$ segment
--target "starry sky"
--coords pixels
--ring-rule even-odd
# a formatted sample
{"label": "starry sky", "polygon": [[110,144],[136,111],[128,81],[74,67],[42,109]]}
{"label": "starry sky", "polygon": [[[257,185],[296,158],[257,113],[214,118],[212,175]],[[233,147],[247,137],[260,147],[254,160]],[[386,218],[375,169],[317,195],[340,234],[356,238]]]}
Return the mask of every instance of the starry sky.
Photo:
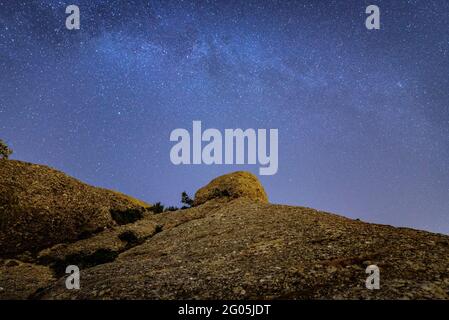
{"label": "starry sky", "polygon": [[[71,1],[0,0],[0,136],[15,150],[12,158],[52,166],[88,183],[124,192],[152,203],[160,201],[168,205],[179,205],[180,195],[185,189],[190,195],[217,175],[237,170],[248,170],[257,174],[259,165],[172,165],[169,154],[174,143],[169,141],[170,132],[177,128],[191,129],[193,120],[201,120],[204,128],[279,128],[279,170],[275,176],[260,176],[271,202],[312,207],[371,222],[416,228],[449,234],[449,24],[449,1],[316,0],[312,1],[166,1],[75,0]],[[65,7],[71,4],[79,5],[81,13],[81,29],[72,31],[65,29]],[[381,30],[367,30],[365,7],[377,4],[381,12]]]}

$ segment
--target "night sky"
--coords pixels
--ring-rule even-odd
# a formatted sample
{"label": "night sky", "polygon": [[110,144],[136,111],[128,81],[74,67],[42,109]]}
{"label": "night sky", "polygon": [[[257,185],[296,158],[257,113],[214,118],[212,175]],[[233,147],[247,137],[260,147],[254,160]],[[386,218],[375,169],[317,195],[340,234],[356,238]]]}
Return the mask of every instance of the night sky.
{"label": "night sky", "polygon": [[[275,128],[279,129],[279,170],[275,176],[260,176],[271,202],[312,207],[371,222],[411,227],[449,234],[449,1],[248,1],[97,1],[86,0],[60,1],[0,0],[0,136],[15,150],[12,158],[51,166],[90,184],[118,190],[153,203],[159,200],[168,205],[178,205],[182,190],[192,194],[215,176],[237,170],[248,170],[258,175],[259,165],[172,165],[169,154],[174,143],[169,141],[170,132],[177,128],[191,129],[193,120],[201,120],[204,128]],[[81,30],[70,31],[65,28],[65,7],[71,4],[79,5],[81,13]],[[381,12],[381,30],[367,30],[365,8],[371,4],[379,5]]]}

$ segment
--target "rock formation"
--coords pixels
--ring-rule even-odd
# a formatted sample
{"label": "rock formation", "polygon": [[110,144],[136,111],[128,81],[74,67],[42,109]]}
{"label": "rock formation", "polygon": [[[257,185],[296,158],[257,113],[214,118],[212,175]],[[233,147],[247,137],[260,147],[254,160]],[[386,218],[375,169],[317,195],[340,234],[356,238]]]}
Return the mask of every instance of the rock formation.
{"label": "rock formation", "polygon": [[200,205],[212,199],[223,199],[226,201],[238,198],[246,198],[254,201],[258,201],[264,203],[268,203],[268,198],[263,187],[262,186],[256,176],[248,172],[238,171],[233,173],[227,174],[214,179],[208,184],[198,190],[195,195],[194,205]]}
{"label": "rock formation", "polygon": [[[0,259],[0,298],[27,299],[242,299],[449,299],[449,236],[410,229],[367,223],[304,207],[269,204],[265,192],[255,176],[244,172],[238,172],[217,178],[196,193],[194,208],[156,214],[131,215],[132,219],[122,219],[120,224],[110,217],[98,220],[98,225],[107,229],[81,237],[55,238],[49,242],[41,241],[36,248],[29,244],[18,245],[16,250],[9,249],[7,258]],[[36,172],[42,169],[29,164],[12,163],[0,170],[1,174],[10,177],[1,183],[3,204],[1,217],[7,217],[7,224],[28,235],[22,239],[40,239],[40,229],[31,226],[42,218],[46,227],[61,234],[66,230],[65,220],[70,224],[69,232],[76,225],[85,225],[87,217],[95,214],[96,205],[109,207],[113,204],[132,206],[136,201],[125,200],[101,189],[79,185],[61,173],[45,170],[50,175],[45,182],[31,177],[28,184],[16,184],[10,171]],[[12,204],[25,209],[25,203],[33,203],[39,208],[60,203],[61,187],[70,199],[79,200],[78,196],[66,193],[82,191],[89,203],[64,200],[64,204],[83,217],[79,223],[75,215],[66,209],[59,220],[56,210],[52,211],[56,222],[53,226],[44,215],[33,215],[33,220],[12,219],[16,211],[7,212]],[[66,290],[64,268],[68,264],[76,264],[82,269],[80,290]],[[375,264],[380,268],[380,290],[369,290],[365,288],[366,266]],[[9,221],[30,221],[25,225],[16,226]],[[5,240],[8,230],[1,227],[0,238]],[[67,188],[68,181],[78,187]],[[19,216],[27,217],[23,211]]]}
{"label": "rock formation", "polygon": [[73,241],[96,233],[106,228],[115,226],[130,215],[138,215],[143,206],[148,207],[148,204],[116,192],[87,185],[58,171],[45,166],[10,160],[0,160],[0,245],[1,251],[0,256],[14,255],[24,251],[34,251],[60,243]]}

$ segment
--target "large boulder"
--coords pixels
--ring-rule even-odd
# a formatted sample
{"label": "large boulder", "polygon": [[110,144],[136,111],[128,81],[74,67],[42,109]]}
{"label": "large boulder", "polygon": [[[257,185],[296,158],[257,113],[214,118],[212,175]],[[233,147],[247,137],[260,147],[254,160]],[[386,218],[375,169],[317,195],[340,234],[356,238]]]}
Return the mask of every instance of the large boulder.
{"label": "large boulder", "polygon": [[49,167],[11,160],[0,160],[0,245],[1,249],[0,256],[9,257],[28,251],[35,253],[41,249],[52,246],[59,243],[75,241],[81,238],[85,238],[106,228],[137,220],[140,212],[144,212],[143,207],[148,207],[148,204],[117,192],[90,186]]}
{"label": "large boulder", "polygon": [[197,191],[195,195],[194,204],[195,206],[200,205],[212,199],[219,199],[230,200],[238,198],[245,198],[259,202],[268,203],[268,198],[262,185],[256,176],[249,172],[242,171],[238,171],[224,175],[223,175],[214,179],[208,184]]}

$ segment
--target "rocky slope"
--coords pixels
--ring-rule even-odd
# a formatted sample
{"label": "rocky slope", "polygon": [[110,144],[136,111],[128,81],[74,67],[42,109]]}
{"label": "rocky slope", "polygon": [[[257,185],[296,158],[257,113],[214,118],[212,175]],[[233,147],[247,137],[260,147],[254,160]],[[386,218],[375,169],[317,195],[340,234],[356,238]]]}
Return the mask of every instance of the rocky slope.
{"label": "rocky slope", "polygon": [[142,207],[150,206],[145,203],[114,191],[92,187],[49,167],[11,160],[0,160],[0,257],[11,256],[26,251],[35,252],[46,247],[63,242],[72,241],[92,235],[106,228],[115,226],[129,219],[133,220],[141,216]]}
{"label": "rocky slope", "polygon": [[[0,297],[18,299],[30,298],[39,299],[324,299],[449,299],[449,236],[409,229],[367,223],[308,208],[269,204],[262,187],[253,175],[239,172],[216,179],[196,194],[194,208],[153,215],[143,215],[140,220],[121,225],[113,226],[86,239],[49,246],[25,262],[21,256],[0,262]],[[63,270],[66,264],[77,264],[81,269],[81,290],[66,290]],[[376,264],[380,269],[380,290],[369,290],[365,288],[366,266]]]}

